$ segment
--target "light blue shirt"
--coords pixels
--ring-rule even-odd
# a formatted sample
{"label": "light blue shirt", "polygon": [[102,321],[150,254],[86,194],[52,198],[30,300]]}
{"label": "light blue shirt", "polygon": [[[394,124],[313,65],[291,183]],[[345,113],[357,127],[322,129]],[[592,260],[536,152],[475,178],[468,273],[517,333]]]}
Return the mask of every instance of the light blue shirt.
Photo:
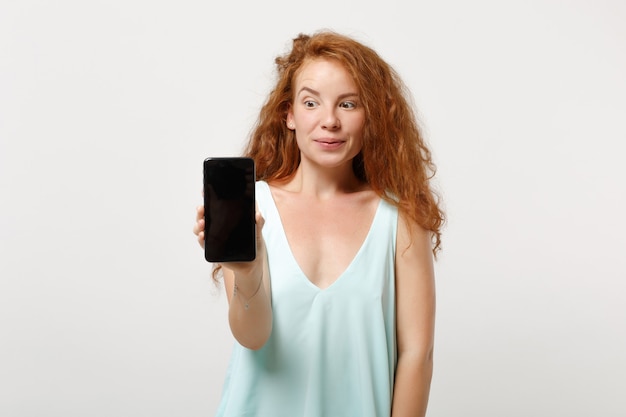
{"label": "light blue shirt", "polygon": [[223,390],[223,395],[216,416],[224,417],[390,417],[396,359],[395,302],[395,259],[398,210],[381,199],[366,239],[349,266],[332,285],[325,289],[317,288],[302,272],[291,251],[267,182],[257,182],[256,195],[258,206],[266,221],[263,232],[268,254],[273,314],[273,330],[264,347],[255,352],[235,343]]}

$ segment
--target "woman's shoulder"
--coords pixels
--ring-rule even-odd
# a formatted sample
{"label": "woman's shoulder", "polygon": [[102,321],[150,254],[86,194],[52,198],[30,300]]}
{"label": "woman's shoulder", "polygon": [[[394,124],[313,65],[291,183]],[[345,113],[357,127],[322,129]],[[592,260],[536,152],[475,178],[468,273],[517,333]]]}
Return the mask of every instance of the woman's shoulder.
{"label": "woman's shoulder", "polygon": [[264,189],[269,187],[268,183],[264,180],[257,180],[255,183],[256,188],[259,189],[259,188]]}
{"label": "woman's shoulder", "polygon": [[272,195],[268,183],[264,181],[260,180],[255,182],[255,199],[259,208],[260,208],[262,213],[265,211],[268,206],[272,201]]}

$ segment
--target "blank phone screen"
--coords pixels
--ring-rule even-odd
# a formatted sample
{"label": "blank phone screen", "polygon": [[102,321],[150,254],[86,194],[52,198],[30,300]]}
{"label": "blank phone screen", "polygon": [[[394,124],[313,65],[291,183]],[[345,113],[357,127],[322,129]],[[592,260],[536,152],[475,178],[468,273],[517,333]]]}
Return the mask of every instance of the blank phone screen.
{"label": "blank phone screen", "polygon": [[204,162],[204,192],[205,214],[205,257],[208,262],[224,262],[253,261],[256,256],[255,199],[255,170],[254,161],[250,158],[207,158]]}

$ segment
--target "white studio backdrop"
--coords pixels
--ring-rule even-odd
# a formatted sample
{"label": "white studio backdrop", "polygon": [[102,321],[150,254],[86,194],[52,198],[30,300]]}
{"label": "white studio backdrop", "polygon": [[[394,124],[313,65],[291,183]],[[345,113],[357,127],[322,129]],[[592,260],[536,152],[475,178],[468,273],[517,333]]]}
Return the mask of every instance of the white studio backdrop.
{"label": "white studio backdrop", "polygon": [[376,49],[403,77],[410,88],[439,169],[437,179],[449,218],[437,267],[438,299],[436,362],[429,417],[626,416],[626,310],[622,301],[626,287],[626,196],[624,159],[626,135],[626,3],[622,1],[372,1],[264,2],[4,0],[0,4],[0,416],[78,416],[212,416],[217,404],[233,339],[227,327],[225,294],[210,281],[210,270],[192,233],[196,205],[201,203],[201,161],[208,155],[238,155],[273,79],[273,61],[298,33],[328,28],[353,36]]}

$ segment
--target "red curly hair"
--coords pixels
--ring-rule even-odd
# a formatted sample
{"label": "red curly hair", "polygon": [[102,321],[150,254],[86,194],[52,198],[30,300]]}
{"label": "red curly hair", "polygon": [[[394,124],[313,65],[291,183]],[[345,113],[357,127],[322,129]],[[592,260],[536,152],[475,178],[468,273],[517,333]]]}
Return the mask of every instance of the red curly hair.
{"label": "red curly hair", "polygon": [[397,207],[401,213],[432,233],[432,254],[436,255],[441,245],[441,231],[445,218],[439,203],[439,198],[430,185],[436,169],[430,152],[421,133],[412,107],[408,90],[394,69],[372,49],[351,38],[329,31],[323,31],[310,35],[301,34],[294,39],[290,52],[275,59],[278,77],[277,82],[262,108],[244,153],[255,160],[258,180],[285,180],[294,175],[300,161],[300,152],[294,139],[294,132],[286,127],[287,113],[294,100],[295,80],[304,63],[314,59],[331,59],[343,65],[355,81],[365,113],[365,123],[361,151],[353,161],[353,168],[358,178],[367,183],[379,196]]}

